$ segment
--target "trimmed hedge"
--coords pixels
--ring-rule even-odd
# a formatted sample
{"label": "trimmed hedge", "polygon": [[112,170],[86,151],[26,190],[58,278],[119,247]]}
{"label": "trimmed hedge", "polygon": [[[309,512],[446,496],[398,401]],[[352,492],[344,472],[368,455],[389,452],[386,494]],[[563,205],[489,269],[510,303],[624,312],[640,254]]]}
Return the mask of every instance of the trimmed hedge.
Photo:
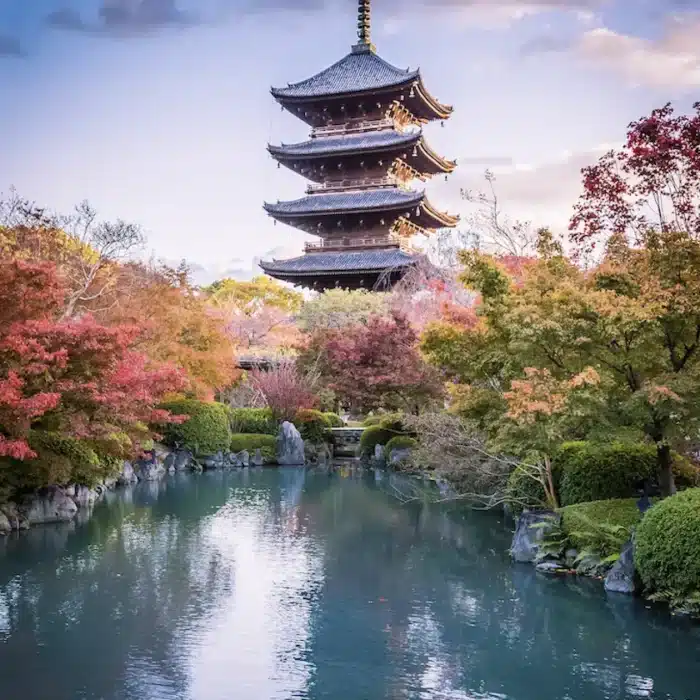
{"label": "trimmed hedge", "polygon": [[398,435],[389,440],[385,447],[388,456],[391,454],[392,450],[407,449],[412,449],[418,446],[418,442],[416,439],[406,435]]}
{"label": "trimmed hedge", "polygon": [[268,464],[276,462],[276,437],[265,434],[254,434],[246,433],[244,434],[232,434],[229,448],[232,453],[238,453],[245,450],[252,454],[259,448],[265,461]]}
{"label": "trimmed hedge", "polygon": [[186,415],[190,418],[181,424],[168,424],[163,427],[165,444],[172,447],[176,445],[190,450],[197,455],[207,455],[230,449],[231,431],[229,423],[229,410],[227,406],[216,402],[207,402],[190,399],[184,399],[165,403],[160,407],[176,415]]}
{"label": "trimmed hedge", "polygon": [[313,409],[300,409],[295,416],[294,423],[304,440],[308,440],[313,443],[321,443],[329,440],[329,432],[332,426],[331,422],[324,413]]}
{"label": "trimmed hedge", "polygon": [[643,518],[636,532],[635,564],[647,590],[673,596],[688,595],[700,593],[700,489],[696,488],[684,491],[661,501],[650,509]]}
{"label": "trimmed hedge", "polygon": [[[572,442],[563,444],[555,457],[555,462],[562,472],[560,491],[560,499],[563,506],[586,502],[614,499],[625,499],[637,495],[639,486],[647,480],[653,484],[657,482],[657,457],[656,448],[650,445],[619,442],[607,444],[598,444],[590,442]],[[673,453],[674,471],[677,477],[679,489],[692,484],[695,470],[687,460],[677,453]]]}
{"label": "trimmed hedge", "polygon": [[345,423],[341,417],[337,413],[331,412],[325,412],[323,415],[329,420],[331,428],[336,428],[345,427]]}
{"label": "trimmed hedge", "polygon": [[572,546],[581,551],[587,550],[593,552],[602,558],[619,553],[630,535],[633,528],[640,522],[642,515],[636,505],[637,499],[605,500],[571,505],[559,509],[562,516],[562,528]]}
{"label": "trimmed hedge", "polygon": [[271,410],[268,408],[229,408],[229,413],[231,429],[233,433],[265,434],[276,435],[278,431],[278,423],[273,417]]}
{"label": "trimmed hedge", "polygon": [[373,456],[376,445],[386,445],[392,438],[396,436],[394,432],[385,429],[378,425],[374,425],[366,428],[363,432],[360,441],[360,454],[364,456]]}

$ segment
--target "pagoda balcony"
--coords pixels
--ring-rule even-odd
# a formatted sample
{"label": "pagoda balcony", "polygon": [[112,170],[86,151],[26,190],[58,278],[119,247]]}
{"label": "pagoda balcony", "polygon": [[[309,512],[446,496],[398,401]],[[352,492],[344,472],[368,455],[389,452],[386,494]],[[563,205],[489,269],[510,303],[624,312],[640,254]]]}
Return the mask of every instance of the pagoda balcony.
{"label": "pagoda balcony", "polygon": [[396,248],[410,254],[417,251],[410,243],[407,238],[392,234],[389,236],[383,236],[356,238],[354,237],[341,240],[336,240],[328,239],[315,242],[309,242],[305,244],[304,249],[306,253],[338,251],[342,251],[362,249],[385,248]]}
{"label": "pagoda balcony", "polygon": [[402,189],[409,189],[405,181],[395,176],[387,176],[385,177],[355,178],[344,180],[327,181],[322,183],[312,184],[306,187],[306,194],[311,195],[311,194],[327,192],[339,192],[349,190],[358,190],[368,188],[399,187]]}
{"label": "pagoda balcony", "polygon": [[339,124],[331,124],[323,126],[314,127],[311,131],[311,138],[333,136],[396,128],[396,121],[392,118],[386,118],[378,120],[357,121]]}

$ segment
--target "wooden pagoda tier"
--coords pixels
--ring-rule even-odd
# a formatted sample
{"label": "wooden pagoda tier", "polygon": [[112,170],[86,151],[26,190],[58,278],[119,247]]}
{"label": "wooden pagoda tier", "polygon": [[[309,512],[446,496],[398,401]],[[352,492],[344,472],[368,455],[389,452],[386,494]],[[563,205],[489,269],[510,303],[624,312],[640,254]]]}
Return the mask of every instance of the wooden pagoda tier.
{"label": "wooden pagoda tier", "polygon": [[442,104],[425,89],[419,70],[400,70],[379,57],[369,39],[369,0],[358,0],[359,42],[346,57],[305,81],[270,90],[275,99],[286,109],[312,127],[309,139],[296,144],[268,145],[268,151],[276,161],[311,181],[304,198],[263,204],[266,211],[274,219],[321,238],[320,242],[306,245],[305,255],[289,260],[259,263],[264,271],[275,278],[314,289],[390,287],[423,257],[408,242],[413,235],[456,226],[460,217],[441,212],[430,204],[424,192],[408,187],[413,180],[425,180],[438,174],[449,175],[457,164],[438,155],[425,142],[421,125],[450,117],[453,108]]}
{"label": "wooden pagoda tier", "polygon": [[325,183],[327,188],[334,186],[342,187],[342,183],[349,180],[361,180],[371,173],[386,177],[393,176],[407,181],[414,179],[425,180],[435,175],[452,173],[457,162],[447,160],[438,155],[427,145],[420,129],[405,131],[397,130],[392,124],[390,128],[375,128],[358,132],[348,131],[327,135],[314,133],[309,140],[297,144],[268,145],[268,151],[276,161],[312,181]]}

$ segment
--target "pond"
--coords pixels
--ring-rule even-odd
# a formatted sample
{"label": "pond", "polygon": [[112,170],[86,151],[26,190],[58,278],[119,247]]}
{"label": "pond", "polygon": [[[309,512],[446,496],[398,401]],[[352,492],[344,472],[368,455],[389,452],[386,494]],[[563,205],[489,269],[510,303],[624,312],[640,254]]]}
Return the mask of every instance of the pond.
{"label": "pond", "polygon": [[83,523],[40,527],[0,541],[0,697],[15,700],[288,700],[498,699],[503,700],[694,699],[700,698],[700,629],[628,598],[606,598],[599,583],[544,578],[527,565],[513,566],[507,553],[511,532],[499,515],[399,503],[384,492],[385,475],[341,469],[330,472],[288,468],[173,475],[164,481],[113,492]]}

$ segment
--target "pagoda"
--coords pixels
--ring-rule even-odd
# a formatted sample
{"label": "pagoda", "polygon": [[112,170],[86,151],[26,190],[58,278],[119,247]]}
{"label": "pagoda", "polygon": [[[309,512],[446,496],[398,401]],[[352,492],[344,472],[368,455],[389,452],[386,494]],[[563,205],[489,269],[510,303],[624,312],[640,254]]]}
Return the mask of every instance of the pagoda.
{"label": "pagoda", "polygon": [[423,257],[410,243],[415,234],[429,235],[437,229],[455,226],[460,218],[440,211],[431,205],[424,191],[410,187],[415,180],[425,181],[432,176],[450,174],[457,164],[436,154],[425,142],[421,126],[435,120],[444,121],[452,114],[452,107],[440,103],[426,90],[419,70],[400,70],[379,57],[370,39],[370,0],[359,0],[358,42],[345,57],[309,79],[270,91],[278,104],[312,127],[308,140],[296,144],[268,145],[268,151],[278,164],[295,171],[311,182],[303,198],[264,204],[265,211],[276,220],[318,237],[318,242],[308,243],[301,257],[259,263],[263,270],[274,278],[317,291],[335,287],[350,289],[387,289],[397,282]]}

